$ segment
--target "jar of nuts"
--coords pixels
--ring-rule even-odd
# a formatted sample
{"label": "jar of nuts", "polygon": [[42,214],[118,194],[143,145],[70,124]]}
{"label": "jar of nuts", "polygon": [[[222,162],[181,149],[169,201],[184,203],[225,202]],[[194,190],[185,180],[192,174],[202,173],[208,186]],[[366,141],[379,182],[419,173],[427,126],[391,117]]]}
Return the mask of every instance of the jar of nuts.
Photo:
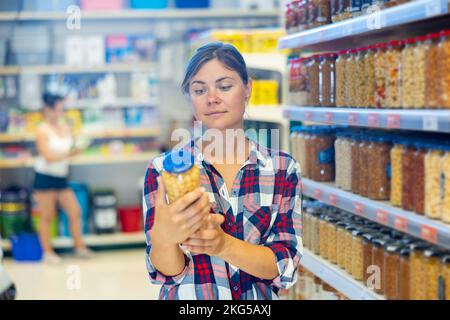
{"label": "jar of nuts", "polygon": [[403,108],[411,108],[414,104],[415,89],[414,87],[417,73],[417,65],[419,62],[415,60],[414,52],[416,40],[414,38],[410,38],[405,40],[405,46],[401,53],[401,57],[402,89],[402,102],[401,104]]}
{"label": "jar of nuts", "polygon": [[[413,85],[413,96],[414,98],[413,103],[413,107],[422,109],[426,107],[426,96],[425,91],[426,71],[425,67],[426,61],[426,52],[427,48],[425,44],[426,40],[427,40],[426,36],[420,36],[415,38],[414,56],[414,60],[416,61],[414,78]],[[404,79],[403,75],[401,79]]]}
{"label": "jar of nuts", "polygon": [[446,152],[441,159],[440,165],[441,185],[441,198],[442,199],[441,206],[441,217],[444,222],[450,223],[450,146],[444,146],[446,147],[442,150]]}
{"label": "jar of nuts", "polygon": [[390,201],[393,206],[401,207],[402,201],[402,164],[403,144],[402,140],[394,140],[394,146],[391,150],[390,154],[391,160],[391,186]]}
{"label": "jar of nuts", "polygon": [[446,109],[450,108],[450,29],[441,31],[440,36],[440,41],[438,47],[439,75],[439,107]]}
{"label": "jar of nuts", "polygon": [[441,169],[440,165],[443,154],[442,145],[432,145],[431,143],[428,153],[425,158],[425,213],[427,217],[434,219],[441,219]]}
{"label": "jar of nuts", "polygon": [[404,46],[404,42],[400,40],[388,42],[388,49],[386,52],[386,97],[384,107],[391,108],[401,108],[401,74],[400,70],[401,66],[401,53]]}
{"label": "jar of nuts", "polygon": [[440,34],[438,33],[431,33],[433,34],[428,34],[424,45],[425,49],[425,87],[426,107],[433,109],[438,108],[439,102],[439,68],[440,68],[438,59],[437,55],[438,51],[438,45]]}
{"label": "jar of nuts", "polygon": [[375,79],[375,53],[376,49],[375,46],[369,46],[367,49],[363,59],[364,59],[364,71],[365,85],[363,89],[363,95],[362,93],[363,98],[362,105],[371,108],[376,108],[375,99],[376,84]]}
{"label": "jar of nuts", "polygon": [[422,142],[416,142],[415,145],[416,150],[414,154],[414,168],[413,172],[414,182],[413,190],[414,196],[414,212],[420,215],[424,215],[425,211],[425,157],[428,151],[426,148],[426,144]]}
{"label": "jar of nuts", "polygon": [[381,108],[385,106],[386,94],[386,71],[387,67],[386,62],[386,53],[387,43],[381,43],[376,45],[376,51],[374,56],[375,74],[376,91],[375,92],[375,103],[377,108]]}
{"label": "jar of nuts", "polygon": [[184,195],[194,190],[200,186],[200,168],[195,164],[194,157],[189,151],[182,149],[179,150],[172,152],[166,155],[163,162],[163,168],[162,175],[170,203],[172,203]]}
{"label": "jar of nuts", "polygon": [[390,192],[390,169],[391,165],[390,160],[390,151],[392,146],[388,137],[375,137],[371,142],[368,149],[369,154],[368,159],[369,174],[368,179],[369,180],[368,193],[369,198],[375,200],[389,200]]}
{"label": "jar of nuts", "polygon": [[414,193],[413,186],[415,182],[412,173],[414,169],[414,156],[415,152],[414,145],[413,141],[409,140],[404,140],[402,156],[402,209],[408,211],[412,211],[414,208]]}
{"label": "jar of nuts", "polygon": [[338,56],[335,64],[336,72],[336,106],[341,107],[345,107],[346,105],[346,68],[347,55],[347,51],[338,51]]}

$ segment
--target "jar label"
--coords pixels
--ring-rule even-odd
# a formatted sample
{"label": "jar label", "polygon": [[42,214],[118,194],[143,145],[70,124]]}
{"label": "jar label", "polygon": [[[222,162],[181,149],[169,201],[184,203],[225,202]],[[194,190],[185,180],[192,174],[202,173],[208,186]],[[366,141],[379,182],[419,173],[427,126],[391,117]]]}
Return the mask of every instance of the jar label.
{"label": "jar label", "polygon": [[329,164],[333,163],[334,159],[334,147],[331,147],[327,149],[318,153],[318,159],[320,164]]}
{"label": "jar label", "polygon": [[330,97],[329,99],[331,104],[334,104],[335,102],[335,69],[334,64],[331,64],[330,77]]}

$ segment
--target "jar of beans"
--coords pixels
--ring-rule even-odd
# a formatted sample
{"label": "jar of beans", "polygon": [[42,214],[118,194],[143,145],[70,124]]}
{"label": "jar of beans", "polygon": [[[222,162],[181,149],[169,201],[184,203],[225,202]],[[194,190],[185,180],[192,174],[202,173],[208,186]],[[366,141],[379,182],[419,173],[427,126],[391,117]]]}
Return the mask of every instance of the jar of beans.
{"label": "jar of beans", "polygon": [[389,200],[390,192],[390,176],[391,170],[390,155],[390,151],[392,147],[391,143],[388,137],[385,136],[381,137],[374,137],[369,145],[368,150],[369,155],[368,158],[368,179],[369,183],[368,188],[368,198],[375,200]]}
{"label": "jar of beans", "polygon": [[326,181],[334,181],[335,176],[334,157],[334,143],[335,137],[334,130],[330,128],[319,128],[315,130],[315,135],[316,139],[313,141],[312,152],[311,171],[312,179],[315,181],[325,182]]}
{"label": "jar of beans", "polygon": [[450,108],[450,29],[441,31],[440,36],[440,41],[438,47],[439,75],[439,107],[446,109]]}
{"label": "jar of beans", "polygon": [[337,55],[333,53],[329,53],[322,56],[322,60],[320,64],[319,85],[320,92],[319,93],[319,102],[321,106],[332,107],[336,105],[336,81],[335,62]]}
{"label": "jar of beans", "polygon": [[414,154],[414,165],[413,174],[414,184],[413,188],[414,200],[414,212],[420,215],[424,215],[425,211],[425,157],[427,153],[426,144],[423,142],[416,142],[414,146],[415,146],[416,150]]}

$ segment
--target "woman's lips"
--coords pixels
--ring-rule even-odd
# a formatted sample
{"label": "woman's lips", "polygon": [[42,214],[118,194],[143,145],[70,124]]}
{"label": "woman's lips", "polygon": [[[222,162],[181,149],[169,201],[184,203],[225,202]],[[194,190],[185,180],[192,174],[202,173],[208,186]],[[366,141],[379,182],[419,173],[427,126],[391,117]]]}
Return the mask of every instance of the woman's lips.
{"label": "woman's lips", "polygon": [[219,117],[228,111],[221,111],[223,112],[217,112],[205,114],[208,116],[213,117]]}

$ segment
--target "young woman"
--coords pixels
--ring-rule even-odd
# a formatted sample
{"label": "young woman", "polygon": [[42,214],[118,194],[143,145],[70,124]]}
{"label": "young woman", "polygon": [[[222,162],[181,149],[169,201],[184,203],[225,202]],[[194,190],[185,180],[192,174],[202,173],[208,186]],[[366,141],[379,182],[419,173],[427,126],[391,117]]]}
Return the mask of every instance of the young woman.
{"label": "young woman", "polygon": [[51,263],[58,263],[61,259],[53,250],[51,243],[50,227],[52,218],[56,215],[56,208],[58,204],[62,207],[68,216],[70,224],[70,228],[75,244],[75,255],[81,258],[91,257],[92,253],[85,245],[82,239],[81,232],[81,211],[73,191],[68,187],[69,159],[79,153],[78,149],[73,148],[73,138],[69,126],[64,122],[63,113],[63,98],[59,96],[45,93],[43,96],[44,108],[43,106],[44,122],[38,127],[37,134],[37,148],[39,155],[35,164],[34,196],[36,200],[40,214],[40,221],[39,232],[41,243],[44,253],[44,261]]}
{"label": "young woman", "polygon": [[[224,139],[218,143],[219,150],[212,155],[205,152],[210,144],[207,132],[202,137],[193,139],[183,147],[195,156],[195,163],[200,167],[202,186],[169,205],[166,201],[166,188],[160,176],[164,155],[157,156],[150,164],[147,170],[144,191],[145,230],[147,238],[147,268],[152,282],[162,284],[159,299],[277,299],[279,289],[291,287],[297,280],[297,267],[302,253],[301,227],[300,169],[298,163],[289,155],[280,151],[264,148],[246,137],[243,131],[243,116],[252,91],[252,83],[248,76],[246,66],[242,56],[233,46],[220,43],[212,43],[199,48],[188,64],[182,87],[183,91],[189,98],[196,120],[209,130],[220,131],[225,138],[227,130],[235,133],[234,139]],[[245,156],[240,160],[238,154],[243,152]],[[238,148],[241,142],[246,148]]]}

